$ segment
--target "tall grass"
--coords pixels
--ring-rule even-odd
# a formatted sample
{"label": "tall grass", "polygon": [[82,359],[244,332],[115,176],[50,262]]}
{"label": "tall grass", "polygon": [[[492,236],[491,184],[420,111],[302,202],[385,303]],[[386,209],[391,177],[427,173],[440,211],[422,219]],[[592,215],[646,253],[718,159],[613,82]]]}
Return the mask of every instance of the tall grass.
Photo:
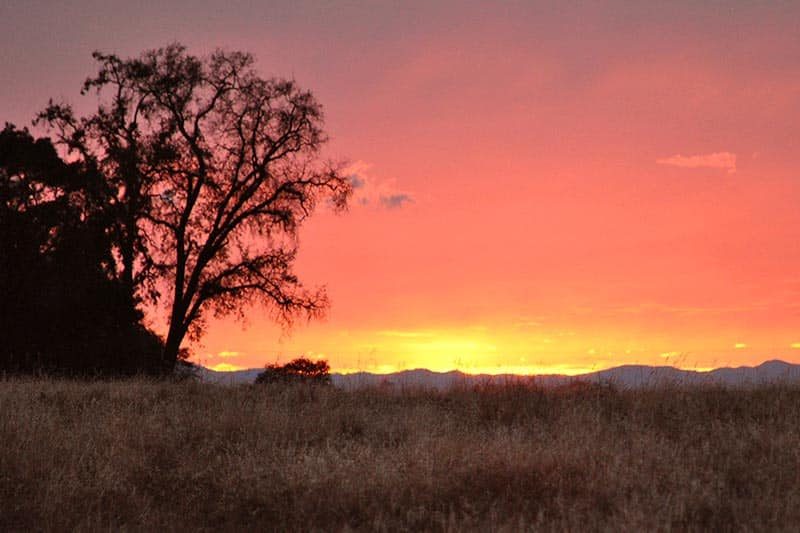
{"label": "tall grass", "polygon": [[716,388],[665,388],[641,391],[619,391],[605,387],[569,387],[550,391],[515,385],[445,392],[366,390],[347,392],[331,388],[250,386],[228,387],[189,383],[8,380],[0,382],[0,530],[197,529],[333,530],[708,529],[794,529],[800,522],[800,387],[770,386],[747,390]]}

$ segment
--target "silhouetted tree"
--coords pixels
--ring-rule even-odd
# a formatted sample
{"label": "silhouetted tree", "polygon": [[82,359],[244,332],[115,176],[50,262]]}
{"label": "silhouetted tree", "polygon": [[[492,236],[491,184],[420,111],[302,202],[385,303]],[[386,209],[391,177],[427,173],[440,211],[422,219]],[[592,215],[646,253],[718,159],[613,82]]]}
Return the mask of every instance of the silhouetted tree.
{"label": "silhouetted tree", "polygon": [[134,302],[147,295],[169,309],[169,324],[164,351],[164,364],[172,369],[185,336],[202,332],[203,315],[210,308],[219,315],[241,310],[243,302],[265,302],[285,324],[304,312],[309,318],[322,312],[328,304],[324,290],[306,290],[293,272],[298,227],[322,200],[338,209],[345,208],[351,185],[333,165],[321,163],[319,152],[325,141],[321,108],[309,91],[300,90],[293,81],[261,78],[252,68],[253,58],[247,53],[218,51],[204,59],[188,54],[183,46],[175,44],[128,59],[95,52],[101,70],[85,82],[83,92],[95,89],[101,102],[95,114],[78,119],[69,106],[51,103],[39,118],[54,127],[59,140],[89,168],[96,168],[105,178],[107,203],[113,207],[112,235],[116,260],[115,274]]}
{"label": "silhouetted tree", "polygon": [[269,364],[265,366],[265,370],[256,377],[255,383],[260,384],[287,383],[299,383],[330,384],[330,368],[326,360],[313,361],[304,357],[300,357],[284,365]]}
{"label": "silhouetted tree", "polygon": [[97,373],[115,374],[154,371],[161,356],[161,340],[140,325],[141,314],[127,301],[123,288],[109,275],[113,261],[102,208],[94,200],[99,177],[78,163],[68,164],[60,159],[49,139],[34,140],[28,132],[7,124],[0,135],[0,370],[15,372],[47,371],[76,374]]}

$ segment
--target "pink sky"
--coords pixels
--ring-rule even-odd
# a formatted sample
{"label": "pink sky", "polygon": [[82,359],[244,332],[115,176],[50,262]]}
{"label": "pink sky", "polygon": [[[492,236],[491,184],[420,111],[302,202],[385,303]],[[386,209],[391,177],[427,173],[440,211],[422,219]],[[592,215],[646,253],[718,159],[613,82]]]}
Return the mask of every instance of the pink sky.
{"label": "pink sky", "polygon": [[92,101],[77,95],[81,81],[94,70],[90,54],[95,48],[131,55],[178,39],[200,54],[221,46],[254,52],[262,74],[289,76],[314,92],[326,108],[329,154],[351,160],[353,174],[364,182],[349,213],[342,216],[321,213],[303,230],[299,270],[308,285],[326,284],[333,304],[327,319],[282,334],[260,309],[249,311],[247,324],[215,320],[193,352],[204,364],[249,367],[306,354],[328,357],[334,369],[386,371],[410,367],[478,371],[573,372],[631,362],[701,367],[758,363],[772,357],[800,363],[800,186],[797,148],[800,144],[800,5],[786,2],[758,8],[750,2],[708,5],[692,2],[634,6],[615,2],[594,2],[571,8],[562,3],[393,2],[179,3],[84,2],[57,9],[44,2],[11,0],[0,6],[0,119],[26,125],[49,97],[64,98],[87,112]]}

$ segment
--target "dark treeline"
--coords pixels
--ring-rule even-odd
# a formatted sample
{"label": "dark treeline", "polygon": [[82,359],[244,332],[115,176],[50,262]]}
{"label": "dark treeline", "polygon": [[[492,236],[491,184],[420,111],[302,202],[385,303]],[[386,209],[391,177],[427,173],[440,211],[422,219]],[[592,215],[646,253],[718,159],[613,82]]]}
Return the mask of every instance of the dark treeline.
{"label": "dark treeline", "polygon": [[79,163],[67,164],[57,153],[49,139],[35,139],[25,130],[7,124],[0,134],[0,295],[0,373],[25,373],[42,372],[78,375],[156,373],[161,371],[162,341],[141,325],[142,316],[131,294],[115,275],[110,229],[114,222],[114,213],[104,200],[103,181],[99,174]]}
{"label": "dark treeline", "polygon": [[[321,159],[320,151],[326,140],[321,107],[311,93],[282,78],[262,78],[253,68],[254,59],[248,53],[217,51],[206,57],[196,57],[176,43],[129,58],[95,52],[99,70],[83,84],[82,94],[97,97],[96,111],[79,117],[70,105],[51,101],[33,122],[49,131],[50,138],[37,139],[9,124],[0,132],[0,372],[52,372],[72,374],[156,374],[172,372],[186,355],[185,340],[202,336],[207,316],[242,315],[242,306],[258,304],[286,327],[299,316],[310,318],[322,315],[329,304],[324,288],[306,288],[293,269],[299,244],[299,228],[319,203],[337,212],[345,209],[352,189],[339,164]],[[163,341],[142,326],[142,310],[148,303],[164,311],[168,322]]]}

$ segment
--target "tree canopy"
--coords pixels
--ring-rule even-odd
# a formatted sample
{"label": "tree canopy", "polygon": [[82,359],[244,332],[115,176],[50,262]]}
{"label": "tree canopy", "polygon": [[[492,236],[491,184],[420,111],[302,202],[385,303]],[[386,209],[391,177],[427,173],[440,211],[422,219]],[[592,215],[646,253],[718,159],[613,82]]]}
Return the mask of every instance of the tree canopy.
{"label": "tree canopy", "polygon": [[58,156],[49,139],[35,139],[26,131],[7,125],[0,133],[0,284],[2,291],[0,302],[0,372],[55,372],[73,374],[122,374],[158,372],[163,347],[156,336],[140,325],[141,314],[129,303],[123,288],[110,273],[112,262],[103,211],[94,200],[98,177],[78,163],[67,164]]}
{"label": "tree canopy", "polygon": [[168,310],[169,324],[163,354],[165,368],[173,368],[185,335],[200,335],[207,311],[223,314],[240,311],[249,302],[264,304],[286,325],[299,315],[318,316],[329,304],[324,289],[307,289],[293,271],[298,243],[298,229],[321,201],[337,209],[345,208],[351,189],[349,181],[340,174],[339,167],[322,159],[320,151],[326,141],[321,107],[312,94],[290,80],[260,77],[253,67],[253,57],[247,53],[218,51],[203,59],[188,53],[182,45],[175,44],[126,59],[110,54],[94,53],[100,66],[97,75],[86,80],[82,93],[94,92],[99,100],[96,112],[79,118],[69,105],[51,102],[38,118],[52,128],[57,140],[88,173],[100,176],[93,190],[104,209],[112,260],[107,262],[109,277],[117,281],[132,306],[147,299]]}
{"label": "tree canopy", "polygon": [[265,367],[264,371],[257,376],[255,382],[257,384],[267,384],[282,383],[286,384],[297,383],[330,384],[330,368],[328,363],[324,360],[313,361],[305,357],[299,357],[284,365],[270,364]]}

